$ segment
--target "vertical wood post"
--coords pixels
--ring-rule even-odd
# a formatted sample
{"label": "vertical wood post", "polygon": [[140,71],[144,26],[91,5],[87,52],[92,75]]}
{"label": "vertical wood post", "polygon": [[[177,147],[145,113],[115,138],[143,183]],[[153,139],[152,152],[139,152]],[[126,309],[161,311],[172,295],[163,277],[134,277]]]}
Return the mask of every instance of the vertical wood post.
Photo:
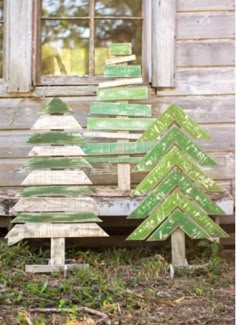
{"label": "vertical wood post", "polygon": [[187,266],[188,264],[186,259],[185,246],[185,233],[179,228],[178,228],[172,233],[171,238],[171,248],[172,260],[172,264],[175,266]]}
{"label": "vertical wood post", "polygon": [[65,238],[51,238],[51,254],[50,265],[58,265],[60,266],[65,265]]}
{"label": "vertical wood post", "polygon": [[175,51],[176,17],[176,0],[152,0],[152,85],[155,87],[175,87]]}
{"label": "vertical wood post", "polygon": [[32,85],[32,51],[33,11],[33,4],[32,0],[7,0],[6,3],[6,8],[4,8],[6,12],[6,24],[4,24],[5,28],[5,53],[4,55],[5,67],[4,71],[6,83],[7,92],[30,92]]}

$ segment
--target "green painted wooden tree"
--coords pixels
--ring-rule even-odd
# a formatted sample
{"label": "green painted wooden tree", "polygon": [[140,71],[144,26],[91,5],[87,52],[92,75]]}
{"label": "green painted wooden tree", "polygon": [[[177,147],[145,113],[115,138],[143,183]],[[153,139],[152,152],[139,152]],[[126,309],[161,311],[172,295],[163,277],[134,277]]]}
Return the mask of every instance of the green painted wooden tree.
{"label": "green painted wooden tree", "polygon": [[24,187],[19,194],[20,199],[12,209],[11,212],[17,215],[13,221],[15,225],[7,236],[9,244],[13,244],[25,238],[51,238],[51,254],[50,265],[44,266],[27,266],[28,271],[36,272],[41,270],[51,272],[64,267],[65,261],[65,237],[105,237],[108,235],[96,224],[102,221],[98,216],[99,212],[99,208],[93,197],[94,193],[90,187],[91,181],[86,174],[92,167],[90,163],[84,158],[85,154],[81,146],[85,144],[85,141],[79,132],[81,127],[74,117],[70,115],[72,110],[60,99],[54,98],[42,109],[40,118],[36,121],[32,128],[33,133],[27,142],[34,145],[29,154],[31,158],[25,165],[26,170],[31,171],[22,183]]}
{"label": "green painted wooden tree", "polygon": [[[203,130],[178,106],[174,104],[167,108],[165,112],[145,131],[138,141],[141,142],[157,140],[156,144],[150,150],[141,161],[138,162],[134,168],[135,171],[147,171],[149,172],[141,182],[133,191],[133,195],[148,195],[143,201],[131,214],[128,218],[133,219],[145,219],[129,236],[127,240],[144,240],[151,241],[166,240],[170,235],[174,237],[175,232],[180,228],[182,233],[186,233],[191,239],[207,239],[212,240],[223,237],[228,237],[224,230],[211,219],[208,215],[223,215],[224,211],[210,199],[207,192],[219,192],[223,190],[203,171],[201,166],[212,166],[216,165],[215,161],[210,157],[186,135],[187,133],[195,139],[199,139],[204,140],[209,139],[209,135]],[[179,256],[172,255],[173,264],[180,265],[186,264],[184,243],[183,239],[181,248],[181,243],[172,241],[172,245],[180,246]],[[176,255],[176,246],[174,253]]]}

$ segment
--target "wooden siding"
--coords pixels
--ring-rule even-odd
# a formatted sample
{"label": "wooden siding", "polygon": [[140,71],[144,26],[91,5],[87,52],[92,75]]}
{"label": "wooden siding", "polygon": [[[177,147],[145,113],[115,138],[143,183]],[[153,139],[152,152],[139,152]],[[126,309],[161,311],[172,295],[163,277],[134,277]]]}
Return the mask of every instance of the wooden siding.
{"label": "wooden siding", "polygon": [[[135,102],[152,105],[153,117],[158,117],[163,109],[168,105],[175,102],[182,107],[203,127],[207,130],[212,137],[211,141],[198,141],[198,145],[207,151],[212,158],[216,159],[218,166],[205,170],[227,191],[213,198],[220,200],[222,198],[232,199],[234,187],[234,69],[234,0],[177,0],[176,35],[176,54],[175,89],[164,89],[158,88],[156,94],[154,89],[149,88],[149,96],[147,100]],[[27,156],[33,146],[26,143],[30,134],[30,129],[39,117],[38,113],[45,101],[50,99],[54,96],[60,96],[75,112],[75,117],[83,129],[86,127],[90,103],[96,101],[96,85],[78,85],[76,80],[72,78],[70,86],[63,86],[63,77],[61,86],[56,86],[54,81],[48,77],[48,82],[54,85],[37,87],[33,92],[22,94],[8,94],[2,84],[0,87],[0,109],[1,113],[0,126],[0,181],[1,193],[11,193],[6,189],[12,188],[15,194],[15,188],[19,189],[21,183],[28,174],[23,168],[23,164],[27,161]],[[117,186],[117,168],[108,164],[102,164],[89,171],[88,175],[96,188],[103,185]],[[138,173],[132,172],[131,178],[133,187],[144,177],[145,173]],[[6,206],[0,203],[0,215],[8,215]],[[102,201],[102,205],[107,200],[106,196]],[[233,220],[231,215],[227,220]],[[228,214],[232,214],[231,209]]]}

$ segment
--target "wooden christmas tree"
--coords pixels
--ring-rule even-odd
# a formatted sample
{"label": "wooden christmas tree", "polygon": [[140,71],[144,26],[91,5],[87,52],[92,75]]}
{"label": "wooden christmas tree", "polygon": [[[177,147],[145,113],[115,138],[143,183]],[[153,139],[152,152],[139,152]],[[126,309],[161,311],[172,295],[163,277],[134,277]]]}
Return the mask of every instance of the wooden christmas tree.
{"label": "wooden christmas tree", "polygon": [[[84,153],[80,146],[85,143],[79,132],[81,127],[74,117],[70,115],[71,109],[63,102],[59,98],[54,98],[43,108],[41,117],[36,121],[32,128],[33,133],[27,142],[34,145],[28,156],[33,157],[27,163],[25,167],[31,171],[22,184],[24,188],[20,193],[20,199],[10,211],[18,216],[12,222],[16,224],[7,236],[9,245],[14,244],[25,238],[51,238],[51,257],[49,265],[32,265],[26,266],[26,271],[33,272],[49,272],[61,270],[65,267],[65,238],[72,237],[103,237],[109,236],[96,224],[101,221],[98,217],[99,209],[95,200],[91,197],[94,193],[89,186],[92,184],[85,171],[93,167],[83,158]],[[69,269],[77,265],[68,265]]]}
{"label": "wooden christmas tree", "polygon": [[204,166],[214,166],[216,163],[205,153],[189,138],[184,133],[190,134],[193,138],[203,140],[209,139],[208,134],[203,130],[177,105],[173,104],[167,108],[165,112],[146,130],[139,140],[140,142],[154,140],[158,140],[156,144],[135,167],[135,171],[151,171],[133,191],[134,195],[148,195],[141,204],[132,213],[128,218],[139,219],[145,219],[133,233],[128,238],[128,240],[146,240],[151,241],[166,240],[171,234],[172,238],[172,262],[176,265],[186,265],[184,233],[193,239],[204,239],[214,240],[214,239],[228,236],[208,215],[224,215],[223,210],[219,207],[208,197],[207,192],[220,192],[221,188],[203,171],[199,165]]}

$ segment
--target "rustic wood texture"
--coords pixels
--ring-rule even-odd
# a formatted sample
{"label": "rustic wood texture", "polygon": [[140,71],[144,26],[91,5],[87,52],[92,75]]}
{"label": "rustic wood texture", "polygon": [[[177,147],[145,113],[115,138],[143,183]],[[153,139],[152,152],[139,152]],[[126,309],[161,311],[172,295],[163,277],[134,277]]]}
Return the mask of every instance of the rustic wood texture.
{"label": "rustic wood texture", "polygon": [[126,56],[121,56],[115,57],[108,59],[106,59],[105,63],[106,65],[110,65],[124,63],[132,61],[135,61],[136,59],[136,55],[128,55]]}
{"label": "rustic wood texture", "polygon": [[47,273],[62,272],[66,272],[72,270],[82,270],[87,269],[89,268],[89,264],[65,264],[63,265],[26,265],[25,268],[25,272],[28,273]]}
{"label": "rustic wood texture", "polygon": [[29,153],[29,156],[34,157],[42,157],[61,156],[82,156],[85,154],[79,146],[47,146],[43,145],[45,146],[37,146],[33,147]]}
{"label": "rustic wood texture", "polygon": [[164,157],[156,167],[154,167],[151,171],[142,181],[135,189],[133,192],[134,195],[139,195],[147,193],[155,188],[160,181],[168,174],[173,167],[177,166],[184,172],[199,186],[204,190],[210,192],[221,192],[222,190],[218,184],[214,181],[203,171],[191,160],[184,154],[175,146],[164,156]]}
{"label": "rustic wood texture", "polygon": [[152,0],[152,22],[153,26],[152,33],[152,85],[155,87],[175,87],[175,47],[176,25],[176,0],[158,0],[160,1]]}
{"label": "rustic wood texture", "polygon": [[193,159],[201,165],[210,166],[215,166],[216,162],[203,151],[189,138],[176,127],[172,127],[161,139],[145,156],[135,167],[135,170],[138,171],[151,170],[164,156],[171,148],[174,145],[178,146],[181,149]]}
{"label": "rustic wood texture", "polygon": [[82,223],[90,222],[88,223],[95,222],[101,222],[102,220],[98,218],[96,214],[92,212],[88,213],[89,212],[85,213],[81,212],[83,213],[73,213],[75,214],[69,213],[71,214],[65,213],[52,213],[48,214],[44,213],[45,214],[39,213],[19,213],[15,219],[13,219],[12,223],[77,223],[84,222]]}
{"label": "rustic wood texture", "polygon": [[139,141],[148,141],[156,139],[164,133],[174,123],[176,123],[194,138],[204,140],[210,139],[208,133],[201,128],[195,121],[193,121],[191,117],[185,113],[183,109],[175,104],[173,104],[168,107],[160,117],[152,124],[150,128],[148,128],[140,138]]}
{"label": "rustic wood texture", "polygon": [[83,171],[79,170],[72,171],[68,170],[62,170],[58,171],[54,170],[33,170],[24,180],[21,185],[72,185],[72,184],[76,185],[80,184],[81,185],[87,185],[91,184],[91,181]]}
{"label": "rustic wood texture", "polygon": [[172,262],[173,266],[187,266],[188,264],[187,259],[186,261],[185,244],[185,233],[179,228],[178,228],[172,233],[171,238],[171,250]]}
{"label": "rustic wood texture", "polygon": [[32,87],[32,38],[33,22],[32,18],[33,10],[33,1],[23,0],[21,1],[8,1],[4,7],[5,15],[7,18],[4,23],[4,37],[5,43],[4,50],[6,87],[8,92],[29,92]]}
{"label": "rustic wood texture", "polygon": [[68,129],[72,129],[76,130],[77,129],[81,129],[80,125],[73,116],[59,116],[43,115],[42,117],[41,115],[32,127],[32,130],[54,130],[63,129],[67,130]]}
{"label": "rustic wood texture", "polygon": [[111,55],[131,55],[132,53],[132,47],[131,43],[112,43],[109,48],[109,51]]}
{"label": "rustic wood texture", "polygon": [[113,78],[123,78],[127,77],[128,78],[141,77],[141,66],[139,65],[105,65],[104,68],[104,77]]}
{"label": "rustic wood texture", "polygon": [[235,2],[232,0],[200,0],[196,2],[195,0],[178,0],[177,3],[177,10],[180,11],[203,11],[228,10],[234,10],[235,8]]}
{"label": "rustic wood texture", "polygon": [[84,140],[79,133],[62,132],[56,131],[52,131],[54,132],[39,133],[35,133],[28,139],[27,143],[32,144],[50,144],[59,145],[70,144],[68,145],[76,144],[80,144],[84,142]]}
{"label": "rustic wood texture", "polygon": [[72,110],[66,103],[59,98],[54,98],[51,100],[45,105],[44,106],[41,112],[47,114],[63,114],[69,112],[73,111]]}
{"label": "rustic wood texture", "polygon": [[151,105],[143,104],[132,104],[116,103],[110,102],[112,103],[102,102],[98,102],[96,103],[92,103],[90,106],[90,113],[92,114],[107,115],[111,115],[132,116],[142,116],[149,117],[152,115],[151,108],[152,110]]}
{"label": "rustic wood texture", "polygon": [[63,238],[84,237],[105,237],[109,236],[96,224],[92,223],[93,224],[88,223],[84,224],[29,224],[15,225],[10,231],[6,237],[8,240],[8,244],[11,245],[15,244],[25,238],[58,238],[65,237]]}
{"label": "rustic wood texture", "polygon": [[108,88],[121,86],[128,85],[132,85],[141,84],[143,83],[143,79],[141,78],[128,78],[126,79],[119,79],[112,81],[106,81],[99,83],[98,87],[101,88]]}
{"label": "rustic wood texture", "polygon": [[188,39],[192,40],[196,39],[227,38],[234,38],[234,30],[235,16],[233,12],[204,12],[202,13],[179,13],[177,16],[177,28],[176,35],[177,39]]}
{"label": "rustic wood texture", "polygon": [[24,166],[25,168],[32,169],[64,169],[62,168],[69,169],[87,169],[92,168],[88,161],[83,158],[59,157],[61,158],[53,157],[54,158],[48,157],[45,157],[41,158],[34,158],[29,160]]}
{"label": "rustic wood texture", "polygon": [[[34,198],[23,198],[18,201],[15,206],[11,209],[11,213],[22,212],[63,212],[61,211],[67,212],[84,213],[91,212],[99,214],[99,208],[96,202],[93,198],[86,197],[80,198],[55,198],[45,197],[47,198],[41,197]],[[62,235],[58,237],[63,237]]]}
{"label": "rustic wood texture", "polygon": [[94,117],[89,117],[87,121],[87,125],[88,129],[101,130],[115,130],[134,131],[145,130],[151,126],[155,120],[156,119],[148,118],[144,118],[146,119],[140,118],[114,118]]}
{"label": "rustic wood texture", "polygon": [[65,238],[51,238],[50,258],[50,265],[60,265],[60,266],[65,264]]}
{"label": "rustic wood texture", "polygon": [[115,100],[131,100],[146,99],[148,96],[148,91],[147,87],[137,87],[129,88],[125,87],[121,87],[119,88],[110,89],[108,88],[102,89],[98,89],[97,92],[97,99],[100,100],[108,100],[106,101]]}
{"label": "rustic wood texture", "polygon": [[28,197],[37,196],[73,196],[90,196],[95,194],[95,193],[90,187],[86,186],[71,186],[65,185],[67,186],[40,186],[26,187],[21,190],[18,196]]}

